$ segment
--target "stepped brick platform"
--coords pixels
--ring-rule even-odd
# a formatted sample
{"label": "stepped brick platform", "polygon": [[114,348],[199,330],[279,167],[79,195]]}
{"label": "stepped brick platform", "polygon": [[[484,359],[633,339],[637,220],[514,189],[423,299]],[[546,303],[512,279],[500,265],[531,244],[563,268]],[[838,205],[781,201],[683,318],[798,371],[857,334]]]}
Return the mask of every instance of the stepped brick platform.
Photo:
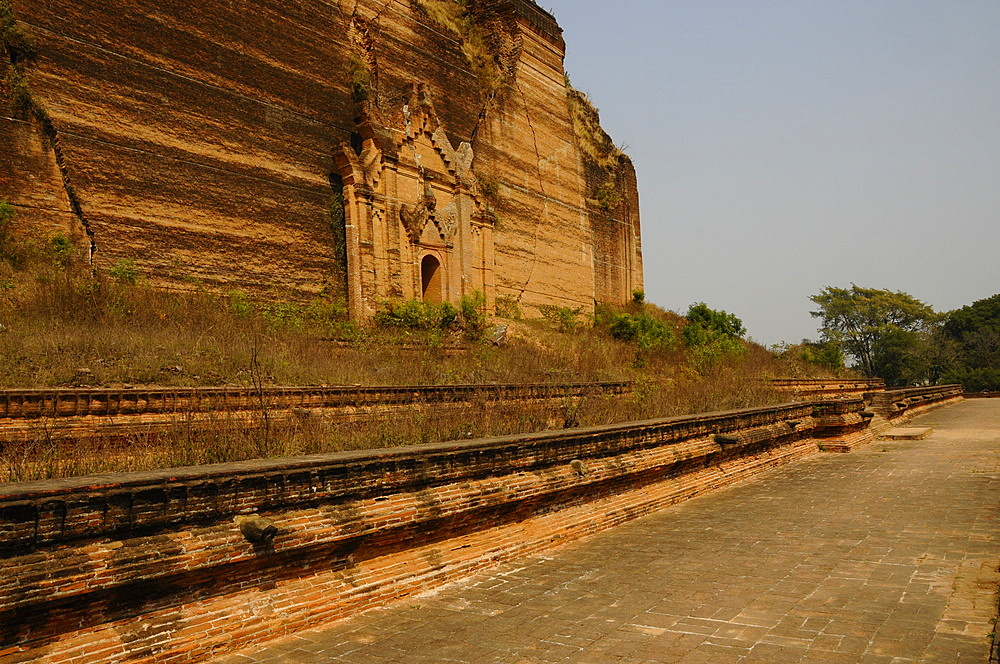
{"label": "stepped brick platform", "polygon": [[880,435],[883,438],[893,440],[922,440],[928,437],[934,430],[929,427],[902,427],[889,430]]}
{"label": "stepped brick platform", "polygon": [[[596,533],[787,464],[816,457],[821,442],[872,439],[863,399],[803,403],[580,429],[370,451],[0,486],[0,664],[26,662],[82,664],[123,661],[168,664],[198,661],[353,616],[520,558]],[[949,402],[943,389],[922,395],[924,408]]]}
{"label": "stepped brick platform", "polygon": [[269,646],[214,660],[213,664],[422,664],[426,663],[503,664],[535,662],[662,664],[892,664],[989,663],[1000,563],[1000,473],[1000,401],[976,400],[940,410],[917,421],[935,430],[925,441],[869,446],[850,455],[817,455],[796,464],[785,465],[736,486],[695,499],[551,552],[511,563],[430,594],[323,629],[303,632]]}

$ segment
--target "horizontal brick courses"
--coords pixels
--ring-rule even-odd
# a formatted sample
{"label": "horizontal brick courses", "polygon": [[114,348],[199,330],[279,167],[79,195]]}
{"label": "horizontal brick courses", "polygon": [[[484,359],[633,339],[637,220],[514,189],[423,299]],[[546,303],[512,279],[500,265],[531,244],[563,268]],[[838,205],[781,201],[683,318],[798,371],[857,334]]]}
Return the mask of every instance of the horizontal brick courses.
{"label": "horizontal brick courses", "polygon": [[[839,402],[833,412],[810,403],[593,428],[296,459],[255,462],[0,487],[0,649],[17,648],[0,657],[0,664],[10,664],[27,651],[38,661],[109,661],[126,651],[138,661],[188,662],[341,618],[447,582],[486,567],[590,534],[817,452],[818,435],[835,436],[864,428],[861,399]],[[279,529],[272,542],[247,542],[232,519],[251,512],[269,518]],[[716,442],[716,433],[732,437],[724,446]]]}

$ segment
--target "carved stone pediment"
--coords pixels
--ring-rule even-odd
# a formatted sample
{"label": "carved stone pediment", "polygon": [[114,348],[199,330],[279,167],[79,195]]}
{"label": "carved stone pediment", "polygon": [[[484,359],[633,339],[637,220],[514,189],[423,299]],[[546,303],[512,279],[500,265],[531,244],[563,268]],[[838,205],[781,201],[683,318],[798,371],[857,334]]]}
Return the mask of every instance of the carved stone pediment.
{"label": "carved stone pediment", "polygon": [[438,228],[443,239],[448,240],[452,239],[455,235],[458,229],[459,221],[458,207],[455,201],[453,200],[442,208],[437,210],[434,216],[434,221]]}
{"label": "carved stone pediment", "polygon": [[419,201],[412,205],[402,204],[399,209],[400,220],[412,243],[418,243],[424,228],[429,220],[433,220],[437,201],[429,181],[425,179],[424,186],[424,191]]}

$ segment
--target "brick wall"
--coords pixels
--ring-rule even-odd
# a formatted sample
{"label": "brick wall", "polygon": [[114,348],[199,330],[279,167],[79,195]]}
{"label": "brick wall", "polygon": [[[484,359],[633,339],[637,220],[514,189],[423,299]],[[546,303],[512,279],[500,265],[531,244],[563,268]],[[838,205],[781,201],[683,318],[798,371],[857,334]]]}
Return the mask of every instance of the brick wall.
{"label": "brick wall", "polygon": [[[453,580],[490,565],[558,545],[817,452],[819,441],[857,433],[864,428],[864,401],[857,399],[828,404],[808,403],[584,429],[294,459],[253,462],[0,486],[0,662],[111,662],[192,662],[344,617]],[[254,543],[242,534],[238,519],[258,514],[278,528],[272,540]]]}
{"label": "brick wall", "polygon": [[417,409],[463,412],[486,405],[498,405],[514,402],[543,412],[592,395],[623,395],[631,390],[630,384],[623,382],[592,382],[584,383],[457,385],[435,386],[268,387],[258,390],[250,388],[171,388],[125,389],[92,388],[70,389],[0,390],[0,441],[30,441],[44,435],[55,440],[83,440],[89,438],[118,439],[171,430],[181,422],[186,426],[208,429],[222,422],[239,422],[244,426],[258,426],[260,421],[259,411],[266,408],[273,422],[317,415],[330,422],[350,422],[388,417]]}
{"label": "brick wall", "polygon": [[877,435],[892,427],[904,424],[915,417],[932,409],[960,401],[963,397],[962,386],[956,385],[902,388],[896,388],[873,394],[870,398],[870,409],[874,414],[870,427]]}
{"label": "brick wall", "polygon": [[846,397],[860,397],[880,391],[884,391],[886,384],[880,379],[774,379],[770,382],[775,389],[790,394],[794,400],[810,400],[818,398],[840,399]]}

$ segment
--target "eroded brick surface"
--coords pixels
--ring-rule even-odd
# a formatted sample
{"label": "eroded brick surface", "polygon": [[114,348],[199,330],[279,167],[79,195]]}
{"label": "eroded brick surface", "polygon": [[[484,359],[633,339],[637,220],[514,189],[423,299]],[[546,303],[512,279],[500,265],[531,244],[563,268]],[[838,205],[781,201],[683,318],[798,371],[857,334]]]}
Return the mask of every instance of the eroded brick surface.
{"label": "eroded brick surface", "polygon": [[915,420],[935,432],[924,441],[878,442],[850,455],[825,455],[782,467],[737,486],[692,500],[560,549],[473,578],[442,591],[318,631],[304,632],[266,648],[217,660],[217,664],[434,662],[503,663],[707,662],[844,664],[983,663],[989,659],[1000,557],[1000,399],[963,402]]}
{"label": "eroded brick surface", "polygon": [[482,1],[470,10],[488,48],[476,57],[496,63],[504,84],[496,88],[473,70],[468,43],[414,0],[192,2],[120,0],[14,0],[4,3],[38,55],[22,67],[35,114],[47,118],[44,132],[27,112],[7,112],[12,92],[0,82],[0,198],[15,206],[15,235],[43,239],[62,232],[101,270],[128,258],[152,285],[189,288],[194,281],[216,291],[236,288],[267,297],[307,298],[331,290],[346,298],[355,317],[368,317],[381,299],[417,297],[453,301],[480,290],[491,308],[499,296],[514,299],[528,312],[542,304],[592,310],[595,301],[622,304],[643,287],[637,186],[631,161],[613,148],[610,155],[592,154],[594,142],[612,144],[593,115],[585,132],[570,107],[563,64],[564,44],[556,20],[531,0]]}

